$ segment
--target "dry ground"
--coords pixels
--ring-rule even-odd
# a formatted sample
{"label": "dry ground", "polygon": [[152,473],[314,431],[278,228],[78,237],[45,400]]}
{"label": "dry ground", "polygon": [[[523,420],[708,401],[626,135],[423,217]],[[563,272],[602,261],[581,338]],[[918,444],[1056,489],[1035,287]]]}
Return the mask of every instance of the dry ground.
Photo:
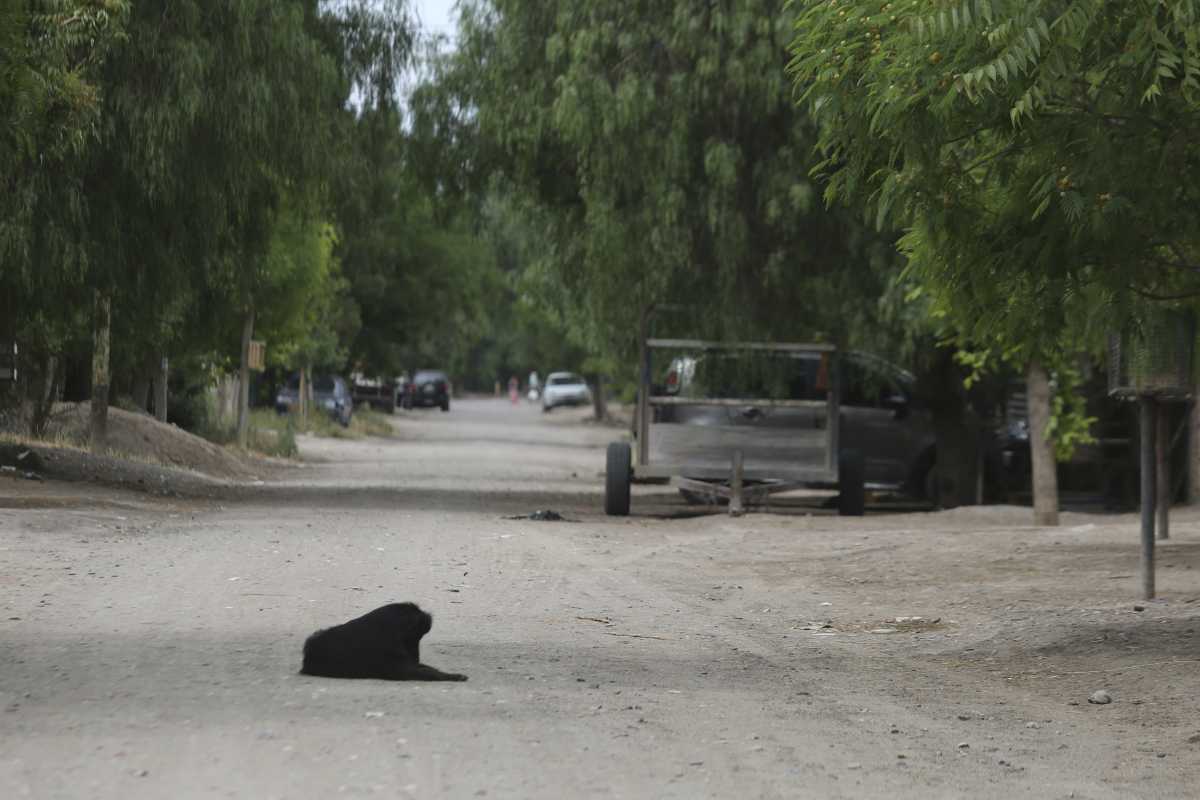
{"label": "dry ground", "polygon": [[[256,486],[220,487],[213,498],[162,497],[83,484],[0,479],[0,794],[16,797],[562,797],[1192,798],[1200,779],[1200,513],[1180,510],[1160,555],[1162,602],[1136,604],[1136,518],[1068,514],[1058,529],[1030,528],[1028,510],[1002,507],[842,519],[794,502],[769,514],[698,516],[663,487],[638,489],[630,519],[601,515],[603,445],[621,431],[582,423],[582,415],[478,400],[396,417],[397,440],[300,441],[314,463]],[[471,676],[464,685],[315,680],[295,674],[306,634],[394,599],[414,599],[436,615],[423,655],[433,665]],[[504,519],[549,506],[575,523]],[[1115,697],[1110,705],[1090,705],[1087,696],[1102,687]]]}

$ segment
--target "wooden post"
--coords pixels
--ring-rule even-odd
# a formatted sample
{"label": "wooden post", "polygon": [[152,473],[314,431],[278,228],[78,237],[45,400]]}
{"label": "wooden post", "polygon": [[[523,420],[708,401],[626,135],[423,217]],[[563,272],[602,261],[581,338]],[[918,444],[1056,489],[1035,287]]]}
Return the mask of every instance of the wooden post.
{"label": "wooden post", "polygon": [[164,353],[159,360],[158,371],[155,380],[154,399],[155,415],[159,422],[167,423],[168,387],[169,363],[168,358]]}
{"label": "wooden post", "polygon": [[1053,445],[1047,438],[1050,419],[1051,399],[1048,373],[1038,361],[1032,359],[1027,368],[1027,396],[1034,510],[1034,524],[1041,526],[1058,526],[1057,468]]}
{"label": "wooden post", "polygon": [[1157,539],[1164,540],[1169,539],[1169,516],[1171,501],[1171,480],[1169,460],[1170,442],[1170,404],[1163,402],[1156,402],[1157,410],[1155,445],[1156,478],[1157,532]]}
{"label": "wooden post", "polygon": [[594,379],[593,408],[594,418],[598,421],[604,421],[608,418],[605,376],[597,372]]}
{"label": "wooden post", "polygon": [[237,440],[240,447],[245,448],[248,443],[249,413],[249,386],[250,380],[249,359],[250,343],[253,333],[255,315],[253,307],[245,314],[241,347],[241,359],[239,377],[239,392],[237,422]]}
{"label": "wooden post", "polygon": [[1156,492],[1155,469],[1156,464],[1155,451],[1157,413],[1155,400],[1148,396],[1139,397],[1140,411],[1140,453],[1141,551],[1139,567],[1143,598],[1149,600],[1155,597],[1155,510]]}
{"label": "wooden post", "polygon": [[94,293],[92,382],[90,420],[90,448],[93,453],[102,453],[106,446],[107,436],[108,401],[110,377],[111,296],[97,288]]}
{"label": "wooden post", "polygon": [[728,512],[730,516],[741,516],[744,512],[743,491],[744,457],[743,451],[739,449],[734,451],[732,458],[731,481],[731,494]]}

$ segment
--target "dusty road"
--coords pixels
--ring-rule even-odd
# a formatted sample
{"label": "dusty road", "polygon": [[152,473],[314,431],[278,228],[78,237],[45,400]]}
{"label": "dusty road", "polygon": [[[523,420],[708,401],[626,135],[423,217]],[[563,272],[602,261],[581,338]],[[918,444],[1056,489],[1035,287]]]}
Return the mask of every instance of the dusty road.
{"label": "dusty road", "polygon": [[[628,520],[601,516],[603,445],[619,431],[584,424],[572,411],[550,415],[493,401],[465,401],[451,411],[402,414],[396,440],[302,442],[313,463],[278,480],[214,501],[165,500],[89,487],[0,481],[0,798],[317,797],[574,798],[1195,798],[1200,787],[1200,515],[1180,511],[1160,558],[1163,601],[1135,607],[1136,519],[1067,515],[1060,529],[1031,529],[1028,511],[1006,508],[841,519],[792,507],[771,515],[691,517],[670,493],[639,492]],[[436,615],[423,660],[471,676],[463,685],[321,680],[296,674],[305,635],[391,600],[415,600]],[[503,518],[547,506],[576,521],[548,523]],[[1088,694],[1103,687],[1115,702],[1089,705]]]}

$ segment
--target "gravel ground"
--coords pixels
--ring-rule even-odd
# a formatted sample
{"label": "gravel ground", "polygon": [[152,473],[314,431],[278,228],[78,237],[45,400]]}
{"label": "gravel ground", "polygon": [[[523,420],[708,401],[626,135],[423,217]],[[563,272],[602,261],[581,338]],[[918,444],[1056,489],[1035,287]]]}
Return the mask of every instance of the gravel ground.
{"label": "gravel ground", "polygon": [[[621,431],[583,423],[584,412],[553,412],[491,400],[457,401],[451,413],[411,412],[396,416],[396,440],[301,440],[310,465],[259,485],[224,488],[214,499],[158,496],[91,484],[0,480],[0,798],[325,797],[334,795],[429,798],[852,798],[1195,798],[1200,766],[1200,513],[1181,509],[1160,555],[1161,602],[1136,603],[1136,518],[1066,514],[1061,528],[1033,528],[1029,510],[1005,507],[837,518],[800,499],[775,505],[771,514],[699,515],[665,487],[638,487],[629,519],[601,515],[603,445]],[[471,676],[462,684],[333,681],[297,675],[304,636],[393,600],[415,600],[436,616],[422,652],[428,664]],[[544,522],[504,518],[550,507],[574,521]],[[1110,705],[1087,702],[1098,688],[1112,694]]]}

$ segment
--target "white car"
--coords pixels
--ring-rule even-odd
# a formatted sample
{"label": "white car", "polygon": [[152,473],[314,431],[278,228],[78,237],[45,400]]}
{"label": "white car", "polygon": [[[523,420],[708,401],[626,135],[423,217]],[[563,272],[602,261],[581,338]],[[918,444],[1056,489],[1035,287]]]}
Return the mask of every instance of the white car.
{"label": "white car", "polygon": [[550,374],[546,380],[542,395],[543,412],[547,412],[557,406],[590,404],[592,400],[591,393],[584,379],[575,374],[566,372],[556,372]]}

